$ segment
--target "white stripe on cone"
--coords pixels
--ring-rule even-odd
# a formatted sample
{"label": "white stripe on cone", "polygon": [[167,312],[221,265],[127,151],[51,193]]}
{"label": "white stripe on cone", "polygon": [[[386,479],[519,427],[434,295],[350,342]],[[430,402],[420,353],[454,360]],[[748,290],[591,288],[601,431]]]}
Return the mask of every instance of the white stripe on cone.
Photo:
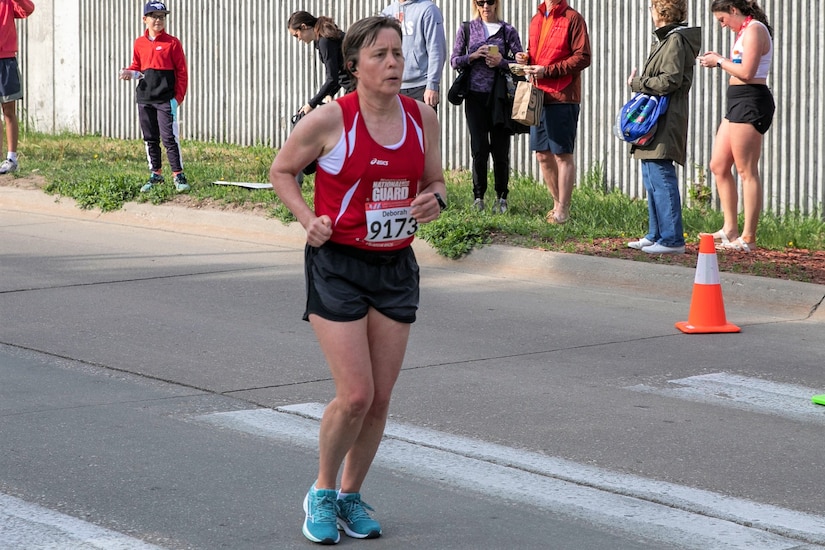
{"label": "white stripe on cone", "polygon": [[695,277],[695,284],[712,285],[720,285],[720,279],[717,258],[716,254],[704,253],[699,252],[698,256]]}

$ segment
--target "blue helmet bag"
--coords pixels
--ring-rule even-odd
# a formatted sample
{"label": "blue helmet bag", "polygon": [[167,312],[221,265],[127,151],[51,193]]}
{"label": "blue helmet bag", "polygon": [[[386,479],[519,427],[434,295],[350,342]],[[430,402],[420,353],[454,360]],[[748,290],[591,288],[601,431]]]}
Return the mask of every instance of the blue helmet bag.
{"label": "blue helmet bag", "polygon": [[637,93],[621,108],[616,120],[613,130],[617,138],[635,145],[645,145],[654,137],[657,127],[659,117],[666,112],[670,97]]}

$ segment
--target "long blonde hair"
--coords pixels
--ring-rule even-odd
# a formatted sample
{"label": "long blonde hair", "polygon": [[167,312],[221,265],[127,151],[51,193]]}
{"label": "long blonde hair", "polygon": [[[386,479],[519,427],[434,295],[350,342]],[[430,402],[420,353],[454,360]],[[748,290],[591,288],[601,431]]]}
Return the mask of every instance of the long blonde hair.
{"label": "long blonde hair", "polygon": [[[502,21],[502,8],[501,4],[502,0],[496,0],[494,5],[495,9],[495,16],[498,21]],[[471,0],[471,8],[475,14],[475,18],[481,18],[481,8],[476,4],[476,0]]]}

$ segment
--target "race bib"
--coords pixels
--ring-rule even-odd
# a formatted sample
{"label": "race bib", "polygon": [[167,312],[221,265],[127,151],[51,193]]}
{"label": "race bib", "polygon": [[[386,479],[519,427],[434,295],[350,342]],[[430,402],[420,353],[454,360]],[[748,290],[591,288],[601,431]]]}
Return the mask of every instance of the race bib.
{"label": "race bib", "polygon": [[387,244],[396,241],[403,241],[414,235],[418,228],[418,224],[411,214],[410,200],[402,201],[386,201],[366,203],[366,212],[367,230],[366,241],[373,243]]}

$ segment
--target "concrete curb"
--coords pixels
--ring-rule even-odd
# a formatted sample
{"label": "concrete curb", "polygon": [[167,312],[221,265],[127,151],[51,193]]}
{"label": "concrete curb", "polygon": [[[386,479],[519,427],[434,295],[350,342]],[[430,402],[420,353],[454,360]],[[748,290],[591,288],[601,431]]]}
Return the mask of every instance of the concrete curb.
{"label": "concrete curb", "polygon": [[[658,297],[685,302],[687,316],[692,293],[695,271],[689,268],[512,247],[497,245],[485,246],[458,260],[451,260],[439,255],[424,241],[416,239],[415,250],[420,263],[426,267],[524,280],[547,280],[554,284],[602,288],[605,292]],[[21,211],[99,222],[273,244],[293,248],[303,248],[305,236],[303,230],[297,222],[286,226],[279,221],[255,214],[142,203],[127,203],[122,210],[106,213],[78,208],[74,200],[49,196],[41,191],[0,186],[0,210]],[[819,306],[825,297],[825,287],[814,284],[728,273],[720,273],[725,304],[759,308],[768,311],[782,310],[795,319],[807,319],[825,323],[825,304]]]}
{"label": "concrete curb", "polygon": [[[614,259],[492,245],[475,250],[466,257],[458,260],[448,260],[431,251],[418,256],[423,265],[523,279],[551,278],[554,283],[576,287],[582,286],[603,288],[605,292],[655,297],[684,302],[687,317],[693,289],[695,270],[691,268],[653,264],[620,259]],[[730,273],[719,273],[725,304],[776,312],[780,310],[796,319],[810,319],[825,322],[825,303],[819,305],[825,298],[825,287],[820,285]]]}

